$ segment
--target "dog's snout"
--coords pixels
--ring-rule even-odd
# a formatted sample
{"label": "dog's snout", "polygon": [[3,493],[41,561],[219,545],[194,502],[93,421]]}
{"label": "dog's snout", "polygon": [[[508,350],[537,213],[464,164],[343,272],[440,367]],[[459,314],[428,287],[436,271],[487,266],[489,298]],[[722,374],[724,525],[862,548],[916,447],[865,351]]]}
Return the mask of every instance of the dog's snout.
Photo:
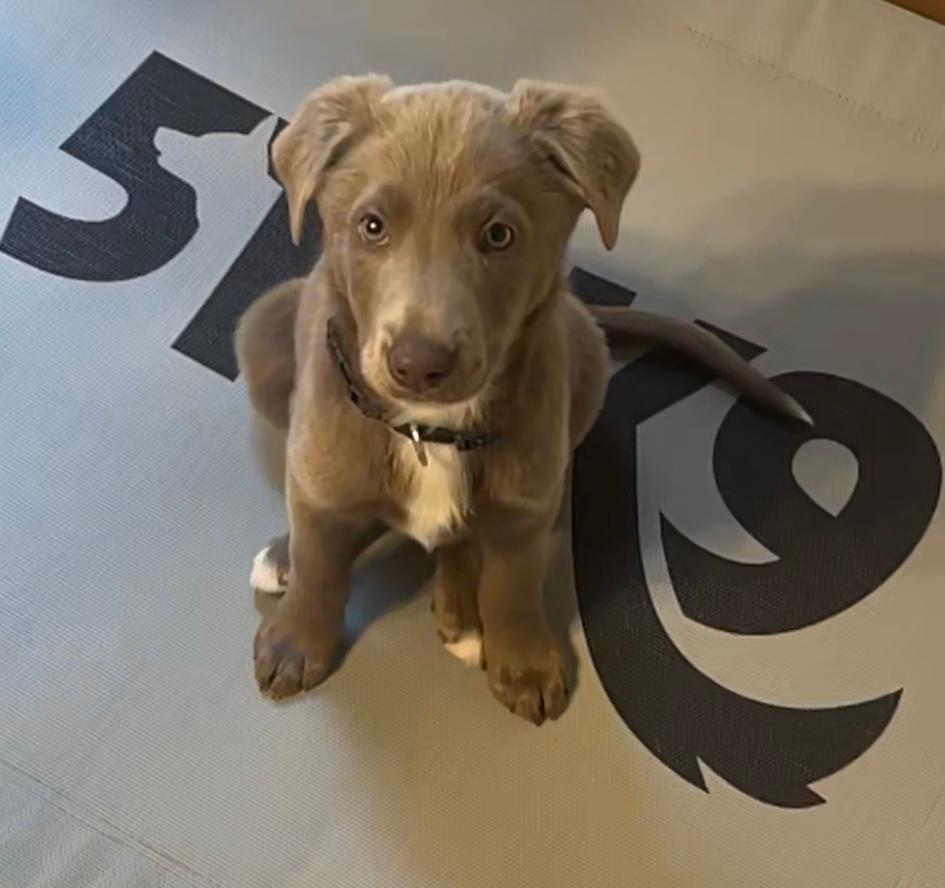
{"label": "dog's snout", "polygon": [[392,377],[401,385],[412,392],[421,393],[434,388],[445,380],[450,374],[456,362],[456,354],[455,350],[419,334],[404,333],[395,338],[388,353],[388,366]]}

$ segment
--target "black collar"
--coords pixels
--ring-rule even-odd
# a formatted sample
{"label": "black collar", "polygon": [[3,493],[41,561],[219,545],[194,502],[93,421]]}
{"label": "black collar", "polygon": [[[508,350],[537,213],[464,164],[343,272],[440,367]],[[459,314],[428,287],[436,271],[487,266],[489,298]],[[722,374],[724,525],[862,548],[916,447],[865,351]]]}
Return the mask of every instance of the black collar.
{"label": "black collar", "polygon": [[368,418],[383,422],[395,432],[413,441],[421,465],[427,465],[427,459],[423,444],[428,443],[451,445],[462,453],[484,447],[494,442],[498,436],[494,434],[477,430],[462,432],[438,426],[433,426],[417,423],[395,423],[389,419],[383,406],[359,383],[345,354],[334,319],[329,319],[326,328],[326,345],[334,363],[346,384],[351,402]]}

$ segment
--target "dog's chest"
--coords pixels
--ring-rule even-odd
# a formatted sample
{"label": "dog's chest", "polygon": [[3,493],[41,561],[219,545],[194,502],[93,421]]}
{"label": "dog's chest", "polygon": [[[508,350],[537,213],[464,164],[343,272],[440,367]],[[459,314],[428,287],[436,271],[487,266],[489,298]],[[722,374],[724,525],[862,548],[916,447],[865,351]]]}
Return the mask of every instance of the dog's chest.
{"label": "dog's chest", "polygon": [[399,442],[396,458],[396,469],[405,481],[403,487],[405,494],[400,504],[404,514],[401,530],[431,551],[455,534],[464,524],[469,508],[469,477],[463,454],[450,445],[426,444],[427,466],[421,466],[412,441]]}

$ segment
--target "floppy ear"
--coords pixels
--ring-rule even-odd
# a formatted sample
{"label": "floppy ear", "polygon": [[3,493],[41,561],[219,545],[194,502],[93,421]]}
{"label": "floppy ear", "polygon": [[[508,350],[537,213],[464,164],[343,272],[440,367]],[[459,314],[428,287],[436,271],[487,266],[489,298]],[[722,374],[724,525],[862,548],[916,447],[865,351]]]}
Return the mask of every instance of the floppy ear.
{"label": "floppy ear", "polygon": [[300,241],[306,207],[318,190],[325,172],[369,129],[374,117],[374,109],[378,100],[392,85],[389,78],[371,75],[360,77],[342,77],[329,82],[312,93],[299,108],[290,123],[272,143],[273,166],[286,191],[292,240],[297,245]]}
{"label": "floppy ear", "polygon": [[594,214],[602,240],[607,249],[612,249],[617,241],[622,204],[639,170],[640,156],[628,133],[594,97],[570,88],[522,79],[514,87],[508,99],[507,108],[513,124],[527,131],[540,161],[549,163],[567,188],[579,198]]}

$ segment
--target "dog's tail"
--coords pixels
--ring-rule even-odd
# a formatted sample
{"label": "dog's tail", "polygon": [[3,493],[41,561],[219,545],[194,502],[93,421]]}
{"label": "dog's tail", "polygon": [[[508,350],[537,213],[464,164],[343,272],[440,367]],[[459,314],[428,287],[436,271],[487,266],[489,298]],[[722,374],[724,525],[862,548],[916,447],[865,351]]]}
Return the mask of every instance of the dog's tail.
{"label": "dog's tail", "polygon": [[668,346],[711,369],[758,405],[798,420],[808,425],[813,425],[812,418],[796,400],[779,388],[718,337],[696,324],[673,318],[617,306],[601,306],[589,305],[589,311],[606,334],[609,345],[624,345],[643,339]]}

